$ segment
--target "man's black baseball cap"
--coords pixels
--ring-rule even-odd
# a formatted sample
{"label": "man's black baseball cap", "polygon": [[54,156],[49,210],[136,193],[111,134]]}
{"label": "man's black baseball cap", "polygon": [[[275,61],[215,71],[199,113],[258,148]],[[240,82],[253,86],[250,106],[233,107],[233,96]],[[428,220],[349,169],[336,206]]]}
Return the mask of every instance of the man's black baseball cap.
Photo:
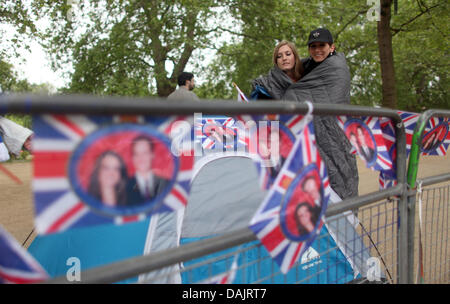
{"label": "man's black baseball cap", "polygon": [[319,28],[310,32],[307,45],[309,46],[311,43],[316,42],[324,42],[328,43],[333,44],[333,38],[329,30],[325,28]]}

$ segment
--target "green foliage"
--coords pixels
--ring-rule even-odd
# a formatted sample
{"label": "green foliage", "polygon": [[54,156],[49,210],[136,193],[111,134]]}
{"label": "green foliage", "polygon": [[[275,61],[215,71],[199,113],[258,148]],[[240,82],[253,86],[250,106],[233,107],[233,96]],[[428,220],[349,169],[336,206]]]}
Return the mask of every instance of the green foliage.
{"label": "green foliage", "polygon": [[[271,69],[273,48],[280,40],[290,40],[296,44],[301,57],[308,57],[306,43],[310,30],[319,27],[328,27],[333,34],[338,51],[345,53],[352,77],[351,103],[370,106],[381,105],[382,99],[377,22],[368,20],[367,13],[369,8],[367,1],[355,0],[338,1],[324,0],[260,0],[256,1],[236,0],[204,0],[144,1],[80,0],[71,6],[69,1],[43,0],[30,0],[32,9],[18,1],[4,1],[0,5],[0,21],[14,25],[19,32],[36,33],[35,20],[46,16],[51,22],[47,31],[37,36],[48,51],[55,69],[63,69],[71,75],[71,83],[61,92],[130,96],[167,96],[176,86],[176,79],[179,73],[189,67],[198,80],[195,91],[199,97],[211,99],[236,99],[236,91],[231,85],[233,81],[249,96],[251,81]],[[448,60],[449,2],[440,0],[399,1],[398,13],[391,16],[391,27],[399,109],[419,112],[429,108],[450,108],[448,97],[449,85]],[[4,90],[19,92],[47,89],[33,86],[11,74],[12,67],[4,61],[0,61],[0,82]],[[213,61],[205,61],[206,50],[215,52]],[[37,16],[30,16],[32,10]]]}

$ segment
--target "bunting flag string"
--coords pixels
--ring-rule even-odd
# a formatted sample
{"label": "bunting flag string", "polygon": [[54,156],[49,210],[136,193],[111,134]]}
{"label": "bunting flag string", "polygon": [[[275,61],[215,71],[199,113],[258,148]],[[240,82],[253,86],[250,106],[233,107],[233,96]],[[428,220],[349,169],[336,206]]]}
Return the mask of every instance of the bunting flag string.
{"label": "bunting flag string", "polygon": [[310,122],[296,139],[293,147],[275,180],[266,197],[251,220],[249,226],[277,264],[283,273],[287,273],[299,258],[308,248],[314,240],[323,225],[323,219],[328,203],[331,191],[325,166],[315,145],[314,125]]}
{"label": "bunting flag string", "polygon": [[358,117],[338,116],[337,119],[339,125],[344,131],[352,146],[352,151],[348,152],[358,154],[365,163],[367,167],[377,171],[390,170],[393,168],[393,162],[386,145],[379,118],[370,116],[364,117]]}

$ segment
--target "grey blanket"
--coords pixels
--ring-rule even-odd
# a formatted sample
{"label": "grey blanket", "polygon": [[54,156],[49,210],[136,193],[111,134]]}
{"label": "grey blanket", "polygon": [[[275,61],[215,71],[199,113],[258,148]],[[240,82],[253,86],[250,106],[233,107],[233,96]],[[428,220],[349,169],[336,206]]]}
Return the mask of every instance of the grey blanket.
{"label": "grey blanket", "polygon": [[[268,75],[255,79],[253,83],[253,89],[258,85],[263,86],[274,99],[303,102],[308,101],[313,103],[350,104],[350,73],[343,53],[338,53],[328,58],[300,80],[296,83],[293,83],[286,74],[276,67],[271,69]],[[351,146],[344,133],[338,125],[334,116],[314,116],[314,124],[316,137],[318,148],[327,168],[331,186],[340,197],[343,199],[358,195],[358,183],[359,181],[356,160],[355,156],[350,154]]]}

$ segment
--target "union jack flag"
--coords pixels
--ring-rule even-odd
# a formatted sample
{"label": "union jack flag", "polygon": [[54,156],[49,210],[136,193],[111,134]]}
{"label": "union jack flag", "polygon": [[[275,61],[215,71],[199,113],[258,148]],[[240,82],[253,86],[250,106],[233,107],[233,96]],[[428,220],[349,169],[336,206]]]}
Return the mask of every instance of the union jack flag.
{"label": "union jack flag", "polygon": [[[421,150],[421,155],[445,155],[450,143],[449,121],[448,118],[444,118],[432,117],[427,123],[424,133],[422,137]],[[380,124],[388,151],[393,163],[393,168],[390,170],[385,170],[380,172],[379,181],[380,188],[383,189],[396,185],[395,162],[396,155],[395,142],[395,131],[393,123],[390,118],[380,118]],[[410,112],[398,111],[397,112],[402,119],[405,128],[406,138],[406,148],[407,158],[410,152],[413,136],[420,114]],[[435,137],[432,136],[434,132]]]}
{"label": "union jack flag", "polygon": [[240,102],[244,102],[248,103],[249,101],[249,100],[245,95],[240,89],[237,85],[237,84],[233,82],[233,85],[236,89],[238,93],[237,98],[238,101]]}
{"label": "union jack flag", "polygon": [[245,147],[246,143],[245,138],[240,134],[244,134],[239,131],[239,126],[235,124],[236,120],[232,117],[218,116],[203,116],[196,118],[195,125],[196,142],[201,145],[204,152],[212,151],[217,152],[233,151]]}
{"label": "union jack flag", "polygon": [[47,273],[37,261],[12,237],[4,228],[0,226],[0,283],[27,284],[41,282],[50,278]]}
{"label": "union jack flag", "polygon": [[223,273],[218,274],[200,282],[198,283],[201,284],[232,284],[236,276],[236,275],[238,268],[238,261],[239,253],[234,256],[230,269]]}
{"label": "union jack flag", "polygon": [[[33,143],[34,155],[34,170],[33,189],[35,208],[35,221],[37,232],[41,234],[53,233],[72,228],[101,224],[120,224],[141,220],[153,213],[174,211],[186,206],[190,188],[191,173],[194,161],[192,140],[193,136],[193,118],[177,117],[105,116],[65,115],[41,115],[32,117],[35,135]],[[165,177],[169,182],[161,194],[151,202],[132,207],[108,207],[94,201],[86,192],[89,174],[92,173],[95,160],[102,151],[112,150],[123,157],[129,177],[134,173],[129,165],[131,161],[130,143],[132,137],[141,134],[149,135],[157,142],[154,153],[154,160],[159,159],[152,169],[155,174]],[[179,138],[185,138],[175,149],[172,143]]]}
{"label": "union jack flag", "polygon": [[366,166],[375,170],[391,170],[393,166],[392,160],[388,152],[389,151],[386,145],[384,136],[380,126],[380,118],[371,116],[355,118],[357,117],[338,116],[337,119],[338,123],[345,133],[347,137],[352,144],[353,148],[349,153],[356,153],[360,155],[362,159],[366,162]]}
{"label": "union jack flag", "polygon": [[428,122],[422,137],[422,141],[421,150],[423,155],[436,155],[445,156],[447,151],[450,144],[450,131],[449,133],[450,126],[450,122],[448,118],[431,117]]}
{"label": "union jack flag", "polygon": [[[331,190],[325,166],[316,147],[313,123],[310,122],[298,136],[290,153],[268,194],[251,220],[249,226],[278,265],[283,273],[287,273],[312,243],[323,225],[323,219],[328,203]],[[301,233],[299,228],[292,219],[296,217],[296,208],[300,207],[303,201],[307,201],[314,210],[321,210],[317,215],[317,220],[313,223],[314,229],[306,233]],[[303,187],[303,183],[310,177],[314,177],[320,196],[318,200],[310,201],[311,197]]]}
{"label": "union jack flag", "polygon": [[[236,117],[236,121],[241,121],[243,126],[244,125],[248,126],[249,121],[255,122],[254,129],[250,128],[249,135],[244,137],[247,147],[248,152],[256,163],[260,178],[260,183],[263,189],[268,189],[274,182],[273,172],[277,172],[282,168],[274,168],[271,166],[263,166],[258,145],[256,143],[260,141],[261,136],[265,137],[264,141],[269,140],[269,134],[274,130],[278,132],[278,143],[276,146],[279,150],[275,152],[279,157],[281,165],[288,156],[291,151],[295,141],[305,126],[307,121],[303,115],[289,115],[267,114],[265,115],[241,115]],[[239,134],[245,134],[247,133],[241,132]]]}
{"label": "union jack flag", "polygon": [[407,154],[408,156],[411,149],[412,140],[415,128],[420,115],[420,114],[410,112],[398,111],[397,112],[401,118],[402,119],[405,130],[406,136],[406,146]]}

